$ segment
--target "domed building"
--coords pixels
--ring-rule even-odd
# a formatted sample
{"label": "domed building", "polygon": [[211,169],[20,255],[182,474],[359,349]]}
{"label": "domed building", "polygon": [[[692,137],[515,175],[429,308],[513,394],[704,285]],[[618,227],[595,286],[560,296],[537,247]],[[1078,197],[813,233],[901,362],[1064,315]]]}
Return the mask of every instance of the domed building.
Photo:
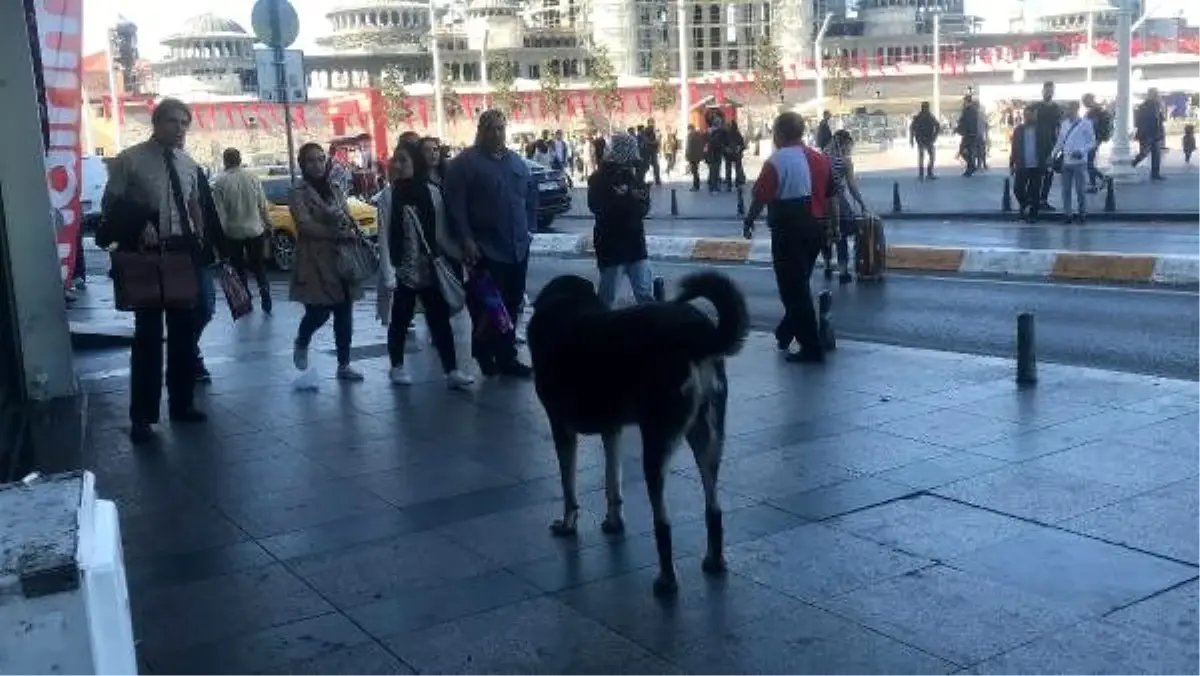
{"label": "domed building", "polygon": [[207,13],[186,20],[177,32],[164,39],[161,44],[167,48],[162,60],[154,64],[153,73],[157,83],[155,90],[160,96],[184,96],[194,100],[198,95],[237,96],[256,93],[257,79],[254,55],[255,38],[235,21]]}

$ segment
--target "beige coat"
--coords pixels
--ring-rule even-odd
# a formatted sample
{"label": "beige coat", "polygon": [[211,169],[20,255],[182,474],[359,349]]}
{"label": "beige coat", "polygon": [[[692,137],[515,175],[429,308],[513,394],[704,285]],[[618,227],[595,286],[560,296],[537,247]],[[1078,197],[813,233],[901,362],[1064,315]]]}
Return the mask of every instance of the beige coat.
{"label": "beige coat", "polygon": [[300,182],[293,188],[290,200],[290,211],[297,228],[297,241],[291,279],[290,299],[307,305],[330,306],[361,299],[363,295],[361,285],[350,284],[338,274],[337,253],[338,240],[348,234],[353,223],[344,197],[335,188],[333,201],[325,201],[307,182]]}

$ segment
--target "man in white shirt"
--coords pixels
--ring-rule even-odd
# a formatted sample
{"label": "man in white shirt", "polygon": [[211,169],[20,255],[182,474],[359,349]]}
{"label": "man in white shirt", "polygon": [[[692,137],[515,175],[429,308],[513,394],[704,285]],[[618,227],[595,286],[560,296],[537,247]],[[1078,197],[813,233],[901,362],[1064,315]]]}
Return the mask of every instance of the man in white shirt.
{"label": "man in white shirt", "polygon": [[[1062,180],[1062,205],[1065,223],[1082,222],[1086,219],[1086,192],[1085,188],[1088,172],[1087,157],[1096,146],[1095,132],[1091,121],[1080,116],[1080,102],[1074,101],[1066,105],[1066,114],[1061,124],[1058,138],[1051,156],[1057,162],[1060,157]],[[1076,215],[1072,215],[1071,200],[1073,190],[1077,199]]]}
{"label": "man in white shirt", "polygon": [[260,293],[262,310],[269,315],[272,310],[272,300],[264,263],[265,255],[265,239],[271,228],[266,199],[259,179],[243,168],[240,152],[235,148],[227,148],[223,154],[225,172],[214,181],[213,195],[228,248],[227,254],[231,264],[240,276],[243,284],[247,286],[247,271],[254,275]]}

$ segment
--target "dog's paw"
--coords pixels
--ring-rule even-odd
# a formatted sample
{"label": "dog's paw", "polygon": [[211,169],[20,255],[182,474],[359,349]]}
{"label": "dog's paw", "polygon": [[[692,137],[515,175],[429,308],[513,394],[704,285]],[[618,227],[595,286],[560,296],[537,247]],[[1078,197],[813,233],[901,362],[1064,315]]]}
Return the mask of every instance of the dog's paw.
{"label": "dog's paw", "polygon": [[603,533],[613,535],[625,533],[625,523],[621,517],[614,517],[610,516],[605,518],[602,522],[601,529]]}
{"label": "dog's paw", "polygon": [[558,537],[572,537],[577,535],[577,526],[573,520],[569,522],[563,519],[557,519],[551,523],[550,530],[553,536]]}
{"label": "dog's paw", "polygon": [[714,576],[724,575],[727,571],[727,567],[725,559],[721,556],[717,557],[705,556],[702,562],[702,571],[706,574]]}
{"label": "dog's paw", "polygon": [[660,574],[655,580],[653,584],[653,595],[660,598],[667,597],[671,597],[676,595],[678,591],[678,585],[676,577],[672,576],[668,577]]}

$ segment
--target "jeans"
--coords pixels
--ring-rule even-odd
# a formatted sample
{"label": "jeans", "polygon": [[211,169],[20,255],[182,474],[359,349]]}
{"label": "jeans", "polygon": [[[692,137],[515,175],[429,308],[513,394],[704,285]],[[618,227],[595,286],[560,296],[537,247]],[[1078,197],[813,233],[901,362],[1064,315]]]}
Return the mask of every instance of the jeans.
{"label": "jeans", "polygon": [[917,142],[919,176],[933,176],[936,157],[936,149],[932,142],[929,143]]}
{"label": "jeans", "polygon": [[297,347],[307,349],[315,332],[323,326],[332,316],[337,360],[339,367],[349,366],[353,326],[353,305],[350,300],[337,305],[329,306],[305,305],[305,313],[300,322],[295,343]]}
{"label": "jeans", "polygon": [[199,292],[196,304],[193,310],[193,324],[195,341],[194,352],[195,361],[198,368],[201,364],[202,360],[199,342],[204,331],[215,315],[216,307],[216,290],[213,275],[213,270],[209,267],[197,264],[198,286]]}
{"label": "jeans", "polygon": [[1080,164],[1064,164],[1062,171],[1062,183],[1061,187],[1062,207],[1065,214],[1071,215],[1071,207],[1072,191],[1075,190],[1077,201],[1077,215],[1086,215],[1086,202],[1085,185],[1088,169],[1086,164]]}
{"label": "jeans", "polygon": [[131,385],[130,418],[133,423],[157,423],[159,419],[163,384],[163,352],[164,322],[166,331],[166,386],[171,412],[192,410],[194,400],[196,333],[194,326],[195,311],[187,309],[179,310],[144,310],[134,312],[134,333],[131,355],[130,375]]}
{"label": "jeans", "polygon": [[415,314],[416,301],[420,299],[431,337],[445,373],[449,373],[457,369],[457,364],[453,331],[451,327],[449,306],[436,285],[418,290],[412,289],[401,284],[394,291],[390,322],[387,335],[387,348],[392,368],[403,366],[408,328]]}
{"label": "jeans", "polygon": [[632,263],[601,267],[599,273],[598,295],[604,304],[610,307],[614,304],[616,297],[617,284],[622,273],[627,277],[637,303],[644,303],[653,301],[653,281],[652,272],[647,259]]}

